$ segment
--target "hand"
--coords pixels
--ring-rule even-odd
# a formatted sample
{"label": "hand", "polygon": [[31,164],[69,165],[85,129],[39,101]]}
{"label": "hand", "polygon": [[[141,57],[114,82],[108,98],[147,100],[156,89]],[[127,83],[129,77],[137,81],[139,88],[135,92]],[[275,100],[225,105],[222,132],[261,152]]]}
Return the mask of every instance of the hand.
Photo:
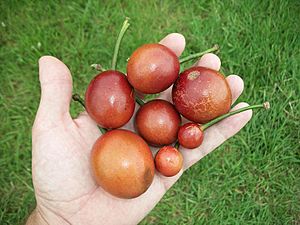
{"label": "hand", "polygon": [[[154,207],[168,190],[178,179],[182,175],[183,171],[173,177],[167,178],[157,173],[150,188],[140,197],[133,199],[119,199],[105,192],[95,182],[92,175],[90,164],[90,152],[95,141],[101,135],[94,121],[84,111],[77,119],[72,119],[69,112],[69,108],[72,92],[72,79],[69,69],[59,60],[50,56],[44,56],[39,61],[39,73],[42,93],[40,104],[33,127],[32,172],[33,181],[37,203],[37,207],[28,220],[28,224],[94,224],[135,224],[142,220]],[[250,110],[225,119],[205,131],[205,138],[200,148],[192,150],[187,150],[180,148],[184,158],[184,171],[198,161],[240,130],[250,119],[253,114]],[[168,47],[180,56],[185,46],[184,36],[177,34],[169,34],[160,43]],[[233,102],[237,99],[243,90],[243,80],[236,75],[226,77],[232,92]],[[205,54],[197,64],[216,70],[220,70],[220,60],[215,54]],[[170,88],[161,94],[161,98],[171,100]],[[133,118],[124,128],[133,130]],[[245,107],[246,103],[240,103],[235,108]]]}

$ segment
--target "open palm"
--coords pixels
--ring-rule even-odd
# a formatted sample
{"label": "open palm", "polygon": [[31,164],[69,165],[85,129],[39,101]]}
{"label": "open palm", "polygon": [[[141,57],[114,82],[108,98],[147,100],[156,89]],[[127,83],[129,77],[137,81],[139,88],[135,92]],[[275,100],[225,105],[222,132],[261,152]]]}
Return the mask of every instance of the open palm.
{"label": "open palm", "polygon": [[[173,177],[167,178],[157,173],[150,188],[140,197],[133,199],[120,199],[110,195],[96,184],[91,171],[90,160],[90,152],[95,141],[101,135],[94,121],[84,112],[77,118],[73,120],[68,112],[72,93],[72,78],[69,70],[60,60],[50,56],[40,58],[39,64],[40,68],[39,72],[42,91],[40,105],[36,117],[33,129],[32,171],[37,205],[34,215],[39,224],[107,224],[136,224],[145,217],[150,210],[155,206],[165,193],[178,179],[183,171]],[[252,111],[247,111],[226,119],[206,130],[204,142],[198,149],[190,150],[180,149],[184,157],[184,170],[199,160],[241,129],[251,119]],[[185,48],[185,41],[182,35],[176,34],[170,34],[160,42],[170,48],[179,56]],[[243,81],[238,76],[232,75],[227,77],[232,93],[233,100],[236,100],[243,90]],[[215,54],[206,54],[199,60],[198,65],[205,66],[216,70],[220,70],[220,60]],[[169,89],[161,94],[161,98],[171,101],[171,93]],[[133,130],[133,119],[123,128]],[[244,107],[246,103],[239,103],[236,108]]]}

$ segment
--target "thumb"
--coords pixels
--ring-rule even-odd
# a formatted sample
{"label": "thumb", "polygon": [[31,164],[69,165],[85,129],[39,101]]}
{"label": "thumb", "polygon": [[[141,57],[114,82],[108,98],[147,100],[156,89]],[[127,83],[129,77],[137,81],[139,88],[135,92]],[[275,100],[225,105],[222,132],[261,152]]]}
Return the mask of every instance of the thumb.
{"label": "thumb", "polygon": [[69,110],[72,92],[72,78],[69,70],[67,66],[62,62],[56,58],[51,56],[42,56],[39,61],[39,77],[41,88],[41,98],[36,120],[41,121],[46,125],[47,121],[53,124],[56,121],[60,121],[66,117],[70,117]]}

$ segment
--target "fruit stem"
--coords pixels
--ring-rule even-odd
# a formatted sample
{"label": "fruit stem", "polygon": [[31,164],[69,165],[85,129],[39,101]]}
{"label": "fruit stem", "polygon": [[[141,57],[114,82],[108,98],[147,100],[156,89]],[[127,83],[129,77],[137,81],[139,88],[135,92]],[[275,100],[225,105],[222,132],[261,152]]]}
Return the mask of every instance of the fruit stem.
{"label": "fruit stem", "polygon": [[130,25],[128,21],[130,20],[128,19],[130,18],[126,17],[125,21],[124,21],[121,29],[116,42],[115,46],[114,53],[112,61],[112,70],[115,70],[116,69],[117,61],[118,54],[121,41],[122,41],[123,37],[127,30]]}
{"label": "fruit stem", "polygon": [[180,146],[180,145],[179,141],[176,141],[175,145],[174,143],[174,148],[176,148],[178,150]]}
{"label": "fruit stem", "polygon": [[[78,102],[86,109],[85,103],[84,101],[79,94],[76,93],[72,95],[72,98],[73,100]],[[101,127],[97,125],[102,134],[104,134],[108,131],[106,129]]]}
{"label": "fruit stem", "polygon": [[85,103],[83,99],[81,98],[79,94],[76,93],[72,95],[72,98],[73,100],[78,102],[86,109]]}
{"label": "fruit stem", "polygon": [[98,71],[99,71],[103,72],[107,70],[104,68],[99,64],[92,64],[91,67]]}
{"label": "fruit stem", "polygon": [[192,54],[186,57],[182,58],[179,60],[180,64],[184,63],[193,59],[198,58],[201,56],[203,56],[205,54],[213,52],[218,50],[219,49],[219,45],[215,44],[213,47],[202,52],[197,52],[199,53]]}
{"label": "fruit stem", "polygon": [[241,108],[237,110],[233,111],[230,112],[220,116],[216,118],[205,124],[201,125],[201,128],[203,131],[216,123],[228,117],[239,113],[244,111],[259,108],[265,108],[267,111],[270,107],[270,103],[268,102],[266,102],[262,104],[249,106]]}
{"label": "fruit stem", "polygon": [[108,131],[106,129],[101,127],[98,125],[97,126],[99,129],[101,133],[102,134],[104,134]]}
{"label": "fruit stem", "polygon": [[141,106],[143,106],[145,103],[143,100],[136,95],[135,98],[137,103]]}

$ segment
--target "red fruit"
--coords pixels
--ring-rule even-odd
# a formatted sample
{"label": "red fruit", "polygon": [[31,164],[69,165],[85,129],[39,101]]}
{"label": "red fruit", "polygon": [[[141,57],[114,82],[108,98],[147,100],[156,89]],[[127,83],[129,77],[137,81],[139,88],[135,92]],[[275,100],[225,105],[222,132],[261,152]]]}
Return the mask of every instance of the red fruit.
{"label": "red fruit", "polygon": [[89,114],[94,121],[101,126],[105,128],[117,128],[122,126],[128,122],[132,116],[134,112],[135,104],[135,100],[133,90],[127,80],[125,75],[121,72],[112,70],[108,70],[97,75],[90,83],[88,87],[85,95],[85,99],[86,109]]}
{"label": "red fruit", "polygon": [[192,121],[198,123],[203,124],[217,117],[226,113],[230,110],[232,99],[230,88],[225,78],[222,74],[217,71],[203,67],[193,67],[181,73],[179,77],[176,81],[173,87],[172,94],[173,102],[176,108],[183,116]]}
{"label": "red fruit", "polygon": [[133,198],[137,197],[146,191],[153,181],[155,169],[152,154],[146,142],[142,138],[130,131],[124,130],[112,130],[101,136],[93,146],[91,158],[92,162],[92,167],[97,183],[106,191],[115,196],[122,198]]}
{"label": "red fruit", "polygon": [[140,107],[140,108],[136,114],[135,122],[136,128],[139,134],[150,144],[156,146],[167,145],[173,143],[177,139],[177,135],[181,120],[180,116],[173,105],[167,101],[157,99],[159,100],[153,100],[147,103]]}
{"label": "red fruit", "polygon": [[178,133],[178,138],[179,144],[185,148],[192,149],[197,147],[200,146],[203,141],[204,134],[202,130],[197,123],[187,123],[183,125],[182,125],[179,130]]}
{"label": "red fruit", "polygon": [[177,78],[179,73],[180,65],[178,58],[175,53],[165,46],[160,44],[146,44],[140,47],[134,51],[128,62],[127,67],[127,74],[128,80],[133,87],[140,92],[148,94],[152,94],[161,92],[165,90],[172,85]]}
{"label": "red fruit", "polygon": [[182,155],[175,147],[171,146],[163,146],[158,152],[155,157],[155,166],[158,171],[163,175],[168,177],[176,175],[182,168],[183,164],[183,159]]}

